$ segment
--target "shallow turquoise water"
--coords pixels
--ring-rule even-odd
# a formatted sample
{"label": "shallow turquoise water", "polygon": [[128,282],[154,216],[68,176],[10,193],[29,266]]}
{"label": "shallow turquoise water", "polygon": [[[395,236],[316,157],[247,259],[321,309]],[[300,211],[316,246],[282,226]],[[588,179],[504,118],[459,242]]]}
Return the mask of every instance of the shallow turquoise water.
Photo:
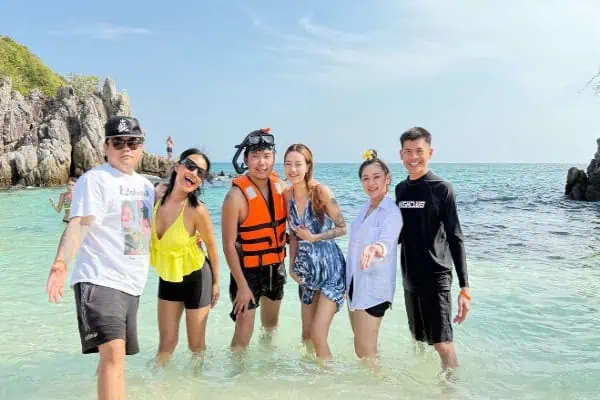
{"label": "shallow turquoise water", "polygon": [[[230,276],[222,256],[221,301],[210,314],[207,336],[209,350],[202,366],[189,357],[182,323],[181,340],[172,364],[156,372],[147,367],[159,343],[156,322],[156,275],[151,272],[139,313],[141,354],[127,359],[128,399],[302,399],[306,398],[381,399],[403,398],[496,399],[569,399],[600,398],[600,353],[598,327],[600,316],[600,269],[598,265],[600,226],[600,204],[573,203],[562,198],[567,165],[535,165],[439,164],[432,169],[455,184],[466,241],[473,300],[471,317],[454,331],[460,365],[460,383],[452,385],[438,381],[439,364],[437,355],[429,349],[424,355],[415,355],[407,328],[402,292],[398,290],[393,309],[384,319],[380,339],[381,371],[374,373],[360,366],[353,353],[352,336],[345,308],[335,317],[330,336],[335,362],[322,368],[303,353],[300,343],[300,309],[295,282],[287,282],[279,332],[270,342],[257,329],[247,356],[234,361],[227,349],[233,332],[227,290]],[[57,198],[61,188],[0,192],[0,399],[94,399],[97,356],[81,356],[72,291],[68,289],[60,305],[49,305],[44,292],[46,277],[64,224],[48,203],[47,197]],[[317,165],[317,177],[332,187],[349,221],[365,200],[356,175],[357,165]],[[220,205],[228,184],[208,185],[204,198],[210,210],[220,241]],[[404,175],[401,165],[393,165],[394,183]],[[228,164],[216,165],[215,170],[232,170]],[[345,251],[346,239],[339,241]]]}

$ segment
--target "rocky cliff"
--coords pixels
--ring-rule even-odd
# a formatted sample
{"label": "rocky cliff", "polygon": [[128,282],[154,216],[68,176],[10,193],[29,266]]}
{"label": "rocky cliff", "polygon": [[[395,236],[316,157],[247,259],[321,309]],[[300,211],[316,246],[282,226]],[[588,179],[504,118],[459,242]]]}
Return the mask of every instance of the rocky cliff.
{"label": "rocky cliff", "polygon": [[575,167],[569,168],[567,175],[567,180],[565,188],[565,193],[569,198],[574,200],[595,201],[600,201],[600,137],[597,141],[597,150],[593,158],[587,168],[587,174],[586,172]]}
{"label": "rocky cliff", "polygon": [[[55,97],[47,97],[35,88],[24,96],[12,88],[10,78],[0,76],[0,189],[16,185],[31,186],[59,185],[66,183],[69,176],[79,176],[89,169],[103,162],[104,124],[110,115],[131,115],[130,102],[127,94],[117,92],[114,81],[107,79],[104,83],[103,90],[86,96],[77,97],[69,86],[59,88]],[[145,153],[138,170],[143,173],[164,176],[171,163],[162,157]]]}

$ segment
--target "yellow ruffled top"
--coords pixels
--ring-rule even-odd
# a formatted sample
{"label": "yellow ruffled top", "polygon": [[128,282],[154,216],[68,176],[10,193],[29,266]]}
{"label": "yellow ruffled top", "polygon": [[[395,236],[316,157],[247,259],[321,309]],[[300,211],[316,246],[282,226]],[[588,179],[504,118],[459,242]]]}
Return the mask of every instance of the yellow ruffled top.
{"label": "yellow ruffled top", "polygon": [[183,219],[184,211],[188,201],[186,201],[183,206],[180,214],[173,224],[164,232],[163,237],[159,239],[156,230],[156,215],[160,202],[156,204],[153,211],[151,244],[150,247],[150,263],[155,269],[157,273],[163,280],[171,282],[182,282],[184,276],[188,275],[202,268],[206,257],[203,251],[198,247],[195,235],[190,236],[184,225]]}

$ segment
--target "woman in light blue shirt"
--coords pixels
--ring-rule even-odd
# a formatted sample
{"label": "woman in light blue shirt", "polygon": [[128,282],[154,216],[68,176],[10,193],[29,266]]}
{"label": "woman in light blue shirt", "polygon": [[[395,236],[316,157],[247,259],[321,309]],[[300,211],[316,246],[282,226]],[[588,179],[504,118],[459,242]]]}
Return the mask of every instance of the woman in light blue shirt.
{"label": "woman in light blue shirt", "polygon": [[369,199],[351,225],[346,268],[346,287],[348,287],[348,300],[350,319],[354,335],[355,352],[360,359],[371,359],[376,357],[378,333],[385,311],[391,306],[396,288],[397,246],[402,224],[401,212],[392,199],[387,196],[391,178],[390,170],[384,162],[378,158],[376,150],[368,150],[363,156],[364,160],[359,169],[359,175],[363,188]]}

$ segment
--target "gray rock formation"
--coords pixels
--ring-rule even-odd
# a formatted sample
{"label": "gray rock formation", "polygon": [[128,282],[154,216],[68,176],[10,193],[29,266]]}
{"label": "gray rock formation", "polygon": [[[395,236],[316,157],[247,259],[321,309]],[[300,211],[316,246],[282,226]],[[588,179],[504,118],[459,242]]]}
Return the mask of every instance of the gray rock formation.
{"label": "gray rock formation", "polygon": [[567,176],[567,180],[565,188],[565,193],[571,200],[594,201],[600,201],[600,137],[597,141],[597,150],[587,169],[587,175],[586,172],[575,167],[569,168]]}
{"label": "gray rock formation", "polygon": [[162,178],[166,178],[171,170],[171,168],[176,163],[173,161],[168,161],[167,158],[147,153],[144,153],[141,161],[138,167],[138,172],[146,174],[158,176]]}
{"label": "gray rock formation", "polygon": [[[103,91],[81,97],[75,96],[73,88],[68,86],[59,88],[56,97],[47,98],[38,90],[33,90],[25,97],[12,89],[10,79],[0,76],[0,188],[15,186],[40,186],[65,184],[69,176],[78,176],[104,161],[104,125],[109,116],[118,115],[131,115],[130,102],[128,95],[116,91],[114,81],[107,79],[104,84]],[[145,154],[138,170],[143,173],[163,176],[171,163],[162,157]]]}

